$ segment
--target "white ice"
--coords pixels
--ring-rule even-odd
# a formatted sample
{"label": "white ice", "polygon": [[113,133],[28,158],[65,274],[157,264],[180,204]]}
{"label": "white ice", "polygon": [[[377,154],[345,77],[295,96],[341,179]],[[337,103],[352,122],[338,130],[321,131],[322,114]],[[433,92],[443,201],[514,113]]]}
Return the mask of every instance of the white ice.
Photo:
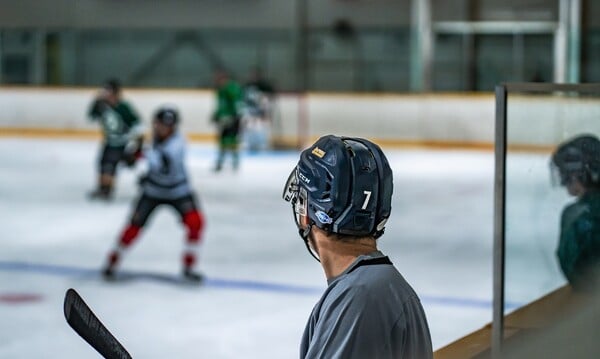
{"label": "white ice", "polygon": [[[88,201],[85,194],[95,185],[94,165],[99,143],[92,140],[72,140],[1,138],[0,149],[0,358],[95,358],[100,356],[70,329],[63,318],[62,306],[65,290],[74,287],[135,358],[295,358],[306,319],[326,284],[320,265],[310,257],[297,234],[289,205],[281,199],[282,186],[298,157],[297,151],[244,153],[238,173],[227,167],[222,173],[211,172],[215,156],[213,144],[189,144],[188,169],[207,220],[199,268],[208,278],[202,287],[176,285],[150,280],[115,283],[103,282],[97,272],[124,225],[137,194],[136,177],[139,171],[120,167],[115,200],[109,203]],[[379,245],[420,295],[428,318],[435,349],[491,322],[494,157],[492,152],[384,148],[394,172],[393,214]],[[160,207],[124,260],[122,269],[178,274],[185,233],[174,212]],[[538,294],[539,288],[519,283],[513,299],[517,302]],[[523,255],[535,256],[539,248],[525,248]],[[555,278],[543,288],[556,286]],[[18,294],[23,300],[9,301]],[[551,261],[551,253],[540,256]]]}

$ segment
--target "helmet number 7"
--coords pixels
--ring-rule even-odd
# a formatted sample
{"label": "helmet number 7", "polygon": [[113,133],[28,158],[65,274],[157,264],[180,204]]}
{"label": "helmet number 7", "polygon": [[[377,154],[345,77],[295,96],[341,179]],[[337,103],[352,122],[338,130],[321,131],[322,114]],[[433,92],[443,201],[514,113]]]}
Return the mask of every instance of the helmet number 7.
{"label": "helmet number 7", "polygon": [[366,209],[371,196],[372,191],[364,191],[363,193],[366,195],[365,200],[363,204],[361,209]]}

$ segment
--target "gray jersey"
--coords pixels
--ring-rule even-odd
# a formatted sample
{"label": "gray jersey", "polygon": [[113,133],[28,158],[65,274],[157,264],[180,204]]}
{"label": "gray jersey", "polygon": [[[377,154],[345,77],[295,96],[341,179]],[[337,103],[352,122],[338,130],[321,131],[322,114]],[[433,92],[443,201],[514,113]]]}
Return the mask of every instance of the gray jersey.
{"label": "gray jersey", "polygon": [[188,181],[184,163],[185,151],[185,140],[181,134],[177,132],[160,143],[154,144],[152,148],[145,152],[149,167],[148,173],[143,184],[143,189],[145,194],[151,197],[162,199],[177,199],[192,193]]}
{"label": "gray jersey", "polygon": [[300,358],[408,358],[423,359],[432,358],[432,345],[426,317],[418,296],[392,264],[369,264],[375,258],[385,258],[381,252],[377,251],[360,257],[340,275],[328,281],[328,288],[314,308],[306,326],[302,340],[300,351]]}

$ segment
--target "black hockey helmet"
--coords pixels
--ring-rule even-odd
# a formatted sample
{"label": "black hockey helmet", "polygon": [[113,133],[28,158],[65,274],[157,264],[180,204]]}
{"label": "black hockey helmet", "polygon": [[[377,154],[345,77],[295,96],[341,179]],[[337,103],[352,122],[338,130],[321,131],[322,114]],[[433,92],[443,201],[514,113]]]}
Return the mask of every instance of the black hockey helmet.
{"label": "black hockey helmet", "polygon": [[560,144],[552,156],[551,163],[553,181],[558,182],[562,185],[567,185],[574,177],[586,187],[595,186],[600,186],[600,140],[595,136],[591,134],[584,134],[575,137]]}
{"label": "black hockey helmet", "polygon": [[283,198],[291,203],[299,226],[299,214],[309,217],[309,227],[300,233],[306,242],[310,226],[314,225],[330,233],[355,236],[372,236],[376,239],[383,234],[385,225],[391,213],[391,200],[393,189],[392,171],[386,158],[379,146],[365,139],[328,135],[322,137],[313,145],[302,152],[298,163],[290,175],[284,189]]}
{"label": "black hockey helmet", "polygon": [[175,127],[179,122],[179,116],[178,112],[175,108],[171,107],[163,106],[157,110],[154,116],[155,120],[163,124],[171,127]]}

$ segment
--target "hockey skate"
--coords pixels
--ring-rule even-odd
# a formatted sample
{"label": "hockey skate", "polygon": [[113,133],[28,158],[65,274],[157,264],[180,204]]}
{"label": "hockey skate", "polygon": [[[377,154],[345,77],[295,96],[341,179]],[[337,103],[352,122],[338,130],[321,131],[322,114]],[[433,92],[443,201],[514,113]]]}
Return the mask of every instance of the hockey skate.
{"label": "hockey skate", "polygon": [[102,189],[98,189],[88,193],[88,198],[92,200],[101,200],[108,201],[112,199],[112,194],[108,191]]}
{"label": "hockey skate", "polygon": [[194,271],[190,268],[185,268],[183,272],[183,278],[188,281],[194,283],[201,283],[204,279],[203,275],[199,273]]}
{"label": "hockey skate", "polygon": [[106,266],[106,267],[102,269],[101,274],[104,280],[109,281],[113,281],[116,279],[115,270],[114,266]]}

